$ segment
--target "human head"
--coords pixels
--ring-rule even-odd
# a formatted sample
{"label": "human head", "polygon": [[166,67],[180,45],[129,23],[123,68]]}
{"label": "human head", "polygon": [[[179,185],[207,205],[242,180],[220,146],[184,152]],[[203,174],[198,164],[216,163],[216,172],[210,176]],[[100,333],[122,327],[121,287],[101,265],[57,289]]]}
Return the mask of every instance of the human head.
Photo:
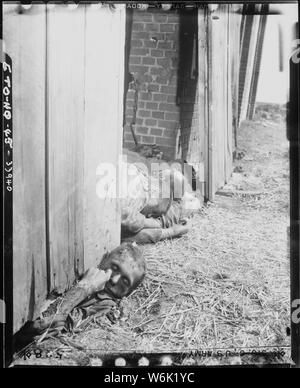
{"label": "human head", "polygon": [[113,296],[119,299],[128,295],[135,289],[136,289],[143,279],[145,275],[146,265],[140,248],[134,243],[129,243],[127,242],[122,244],[110,252],[104,255],[100,264],[99,268],[104,270],[111,269],[112,273],[110,280],[107,282],[104,290]]}

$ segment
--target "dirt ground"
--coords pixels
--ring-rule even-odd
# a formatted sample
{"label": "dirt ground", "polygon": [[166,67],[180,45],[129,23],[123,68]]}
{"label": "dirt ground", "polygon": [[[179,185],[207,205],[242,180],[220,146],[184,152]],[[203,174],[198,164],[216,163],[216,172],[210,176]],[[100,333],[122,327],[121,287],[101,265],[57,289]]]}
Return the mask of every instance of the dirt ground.
{"label": "dirt ground", "polygon": [[[120,304],[120,315],[116,323],[112,324],[107,318],[91,323],[85,331],[64,337],[76,343],[82,350],[71,349],[62,360],[43,360],[43,363],[60,363],[82,365],[100,365],[101,361],[96,354],[123,350],[143,353],[152,352],[180,352],[194,349],[259,348],[280,347],[289,353],[290,337],[286,334],[289,323],[289,257],[288,253],[289,193],[289,165],[285,123],[285,110],[276,110],[271,106],[264,106],[257,110],[255,121],[243,123],[238,135],[238,148],[232,177],[213,202],[209,203],[191,219],[191,232],[179,239],[146,246],[144,252],[147,263],[147,276],[142,285]],[[41,345],[51,349],[62,345],[56,340],[48,340]],[[193,358],[185,361],[192,364],[213,363],[212,359],[207,361]],[[42,363],[37,359],[29,358],[28,363]],[[238,357],[235,362],[248,362]]]}

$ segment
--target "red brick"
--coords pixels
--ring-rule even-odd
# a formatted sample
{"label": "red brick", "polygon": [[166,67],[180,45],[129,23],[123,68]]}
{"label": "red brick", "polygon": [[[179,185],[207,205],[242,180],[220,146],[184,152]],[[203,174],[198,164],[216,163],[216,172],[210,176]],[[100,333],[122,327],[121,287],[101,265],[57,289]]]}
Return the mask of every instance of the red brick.
{"label": "red brick", "polygon": [[177,87],[173,86],[163,86],[163,84],[160,88],[160,90],[163,94],[164,93],[168,94],[173,95],[177,93]]}
{"label": "red brick", "polygon": [[168,50],[172,48],[172,43],[167,41],[162,41],[158,42],[157,48],[160,49]]}
{"label": "red brick", "polygon": [[174,12],[173,14],[172,11],[168,13],[168,19],[167,23],[179,23],[179,16],[178,14]]}
{"label": "red brick", "polygon": [[153,111],[152,114],[152,116],[153,118],[162,119],[164,118],[164,112],[157,111]]}
{"label": "red brick", "polygon": [[163,57],[164,55],[164,54],[163,50],[159,50],[153,49],[151,51],[151,56],[156,57]]}
{"label": "red brick", "polygon": [[168,84],[172,86],[176,86],[177,84],[177,77],[174,70],[171,71],[171,77],[170,75]]}
{"label": "red brick", "polygon": [[129,90],[127,94],[127,99],[134,99],[135,91],[133,90]]}
{"label": "red brick", "polygon": [[131,55],[130,58],[129,62],[131,63],[129,64],[139,64],[141,63],[141,59],[143,59],[139,56],[135,56]]}
{"label": "red brick", "polygon": [[173,32],[175,29],[175,25],[173,24],[160,24],[160,31],[163,32]]}
{"label": "red brick", "polygon": [[142,109],[145,108],[145,102],[141,101],[139,101],[138,104],[138,109]]}
{"label": "red brick", "polygon": [[148,90],[154,92],[158,92],[159,90],[159,85],[155,84],[149,84],[148,86]]}
{"label": "red brick", "polygon": [[143,118],[146,117],[151,117],[151,112],[146,110],[139,110],[138,112],[138,116]]}
{"label": "red brick", "polygon": [[140,93],[139,98],[140,96],[141,100],[146,101],[151,101],[152,99],[152,94],[148,92],[149,93],[145,92],[141,92],[143,93]]}
{"label": "red brick", "polygon": [[177,100],[176,95],[168,95],[167,98],[167,102],[170,103],[176,103]]}
{"label": "red brick", "polygon": [[159,30],[159,24],[157,23],[153,24],[155,23],[145,23],[144,29],[145,31],[154,32],[158,32]]}
{"label": "red brick", "polygon": [[130,65],[129,68],[130,66],[130,71],[133,72],[141,74],[145,74],[148,70],[148,67],[147,66],[139,65]]}
{"label": "red brick", "polygon": [[171,59],[169,58],[158,58],[157,60],[157,64],[160,66],[168,68],[170,67]]}
{"label": "red brick", "polygon": [[[132,48],[130,52],[130,55],[138,55],[145,56],[150,53],[150,50],[146,48]],[[142,41],[140,41],[141,43],[142,46]]]}
{"label": "red brick", "polygon": [[155,49],[157,46],[158,42],[150,40],[151,39],[144,39],[143,42],[143,46],[147,48],[150,48]]}
{"label": "red brick", "polygon": [[137,40],[147,39],[149,38],[149,34],[148,32],[140,31],[133,31],[132,34],[131,38]]}
{"label": "red brick", "polygon": [[154,21],[158,22],[159,23],[166,23],[167,21],[167,14],[165,13],[163,14],[153,14],[153,17]]}
{"label": "red brick", "polygon": [[126,113],[128,115],[133,115],[133,108],[127,108]]}
{"label": "red brick", "polygon": [[164,56],[166,57],[170,57],[173,58],[173,57],[177,58],[178,55],[177,50],[167,50],[164,52]]}
{"label": "red brick", "polygon": [[132,115],[130,115],[126,114],[126,125],[127,125],[131,124],[132,120],[133,116],[132,118]]}
{"label": "red brick", "polygon": [[157,120],[155,119],[145,119],[145,125],[150,126],[156,126],[157,124]]}
{"label": "red brick", "polygon": [[160,137],[156,137],[156,144],[159,145],[172,146],[174,143],[173,139],[169,138]]}
{"label": "red brick", "polygon": [[134,16],[138,22],[151,22],[153,21],[153,17],[151,13],[142,12],[138,11],[140,12],[136,12]]}
{"label": "red brick", "polygon": [[130,129],[130,125],[128,124],[126,124],[124,128],[124,133],[127,134],[125,133],[130,133],[131,132]]}
{"label": "red brick", "polygon": [[142,143],[147,144],[155,144],[155,138],[152,136],[142,136],[142,140],[141,138]]}
{"label": "red brick", "polygon": [[158,136],[162,136],[163,132],[163,129],[157,128],[151,128],[150,133],[150,135]]}
{"label": "red brick", "polygon": [[179,45],[178,44],[178,34],[176,33],[166,33],[165,35],[165,39],[166,41],[170,41],[173,42],[173,47],[175,43],[175,46]]}
{"label": "red brick", "polygon": [[164,137],[167,138],[171,138],[175,137],[176,133],[175,128],[173,129],[164,129],[163,134]]}
{"label": "red brick", "polygon": [[166,112],[165,115],[165,120],[169,120],[178,121],[180,117],[180,115],[179,111],[175,113]]}
{"label": "red brick", "polygon": [[136,118],[136,120],[135,120],[137,125],[143,126],[142,125],[144,124],[144,120],[141,118]]}
{"label": "red brick", "polygon": [[131,47],[138,48],[138,47],[142,47],[143,43],[142,40],[138,39],[132,39],[131,42]]}
{"label": "red brick", "polygon": [[128,133],[124,135],[124,140],[129,142],[134,140],[133,139],[133,138],[131,133]]}
{"label": "red brick", "polygon": [[162,103],[159,105],[159,109],[162,111],[171,112],[176,112],[180,109],[175,105],[173,104]]}
{"label": "red brick", "polygon": [[153,101],[161,102],[165,102],[167,98],[167,95],[165,94],[158,93],[154,93],[153,96]]}
{"label": "red brick", "polygon": [[157,76],[156,81],[157,83],[167,85],[169,81],[169,78],[165,76]]}
{"label": "red brick", "polygon": [[133,22],[133,23],[132,27],[133,31],[144,31],[144,29],[145,23],[139,22]]}
{"label": "red brick", "polygon": [[[145,74],[139,77],[139,78],[142,83],[149,83],[153,82],[153,78],[152,76],[148,74]],[[141,85],[141,89],[143,86],[144,85]],[[147,88],[143,89],[146,90],[146,89]],[[144,86],[145,88],[145,85]]]}
{"label": "red brick", "polygon": [[161,40],[161,41],[165,40],[165,34],[163,33],[159,33],[155,32],[149,35],[150,39],[156,40],[157,41]]}
{"label": "red brick", "polygon": [[[141,142],[142,136],[141,135],[137,135],[136,133],[136,138],[139,144]],[[134,142],[133,137],[131,133],[131,137]]]}
{"label": "red brick", "polygon": [[164,120],[160,120],[162,121],[158,121],[158,125],[159,127],[173,130],[175,129],[178,123],[170,121]]}
{"label": "red brick", "polygon": [[146,105],[146,109],[153,110],[157,110],[158,108],[158,104],[156,103],[151,102],[147,102]]}
{"label": "red brick", "polygon": [[152,67],[150,73],[153,75],[165,76],[167,72],[166,70],[160,67]]}
{"label": "red brick", "polygon": [[155,65],[155,59],[151,57],[145,57],[143,58],[142,59],[142,64],[149,65]]}
{"label": "red brick", "polygon": [[136,127],[136,133],[139,134],[143,135],[148,134],[148,130],[150,130],[146,127]]}

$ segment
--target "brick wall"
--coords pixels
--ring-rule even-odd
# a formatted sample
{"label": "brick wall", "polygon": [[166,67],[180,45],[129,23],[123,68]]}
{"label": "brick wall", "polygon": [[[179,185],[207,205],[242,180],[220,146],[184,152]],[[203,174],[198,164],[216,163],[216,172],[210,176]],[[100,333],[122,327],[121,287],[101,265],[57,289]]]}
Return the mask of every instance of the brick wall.
{"label": "brick wall", "polygon": [[[179,14],[175,11],[166,12],[158,10],[143,12],[137,10],[133,12],[133,18],[131,42],[129,61],[129,71],[134,74],[135,84],[131,84],[127,94],[126,103],[126,123],[124,131],[124,146],[131,149],[134,145],[129,125],[133,117],[136,98],[137,96],[137,103],[135,131],[139,144],[157,144],[168,158],[174,158],[176,137],[180,116],[179,107],[176,103],[178,75],[179,49]],[[134,87],[138,90],[136,97]]]}

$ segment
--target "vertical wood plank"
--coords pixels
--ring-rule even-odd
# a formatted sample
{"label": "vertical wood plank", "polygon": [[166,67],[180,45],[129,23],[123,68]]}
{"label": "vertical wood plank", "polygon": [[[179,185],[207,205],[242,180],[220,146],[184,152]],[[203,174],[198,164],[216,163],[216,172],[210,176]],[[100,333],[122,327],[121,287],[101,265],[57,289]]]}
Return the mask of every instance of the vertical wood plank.
{"label": "vertical wood plank", "polygon": [[198,105],[200,148],[200,152],[202,153],[203,171],[204,192],[202,193],[205,198],[209,199],[209,186],[208,181],[209,171],[208,164],[209,166],[208,155],[208,85],[208,42],[207,29],[208,27],[207,12],[206,8],[200,8],[198,11],[198,89]]}
{"label": "vertical wood plank", "polygon": [[251,83],[254,64],[255,56],[255,51],[257,42],[259,25],[260,17],[259,15],[254,15],[251,29],[251,33],[250,37],[249,42],[243,42],[244,44],[248,44],[249,48],[247,54],[248,55],[246,71],[245,80],[242,96],[241,103],[239,123],[240,122],[246,119],[249,103],[249,99]]}
{"label": "vertical wood plank", "polygon": [[209,106],[208,132],[208,158],[209,174],[208,178],[209,184],[208,197],[213,201],[215,192],[227,182],[232,172],[232,160],[233,144],[232,119],[233,115],[232,104],[232,85],[231,75],[233,70],[231,65],[232,35],[230,13],[230,5],[222,3],[214,13],[209,15],[208,20],[208,62],[209,84],[208,102]]}
{"label": "vertical wood plank", "polygon": [[209,79],[210,86],[209,105],[210,108],[209,113],[209,154],[210,152],[209,162],[210,169],[209,176],[209,198],[213,199],[216,191],[224,182],[224,173],[225,169],[224,156],[224,150],[225,132],[224,125],[228,125],[225,120],[226,107],[224,107],[224,35],[224,5],[219,5],[218,10],[209,15],[209,36],[208,36],[210,48]]}
{"label": "vertical wood plank", "polygon": [[84,125],[84,88],[85,6],[80,5],[77,9],[72,10],[64,5],[58,5],[52,9],[48,9],[48,64],[48,125],[49,205],[49,229],[51,290],[62,292],[71,286],[77,274],[81,273],[83,268],[83,147]]}
{"label": "vertical wood plank", "polygon": [[122,147],[123,96],[124,80],[124,55],[125,33],[125,5],[120,5],[115,10],[111,10],[106,6],[96,10],[86,7],[86,56],[85,79],[85,105],[84,168],[84,264],[86,268],[99,262],[105,252],[117,246],[120,241],[120,213],[119,204],[116,198],[110,198],[107,194],[99,198],[96,191],[101,176],[97,174],[97,168],[102,163],[111,163],[112,168],[117,170]]}
{"label": "vertical wood plank", "polygon": [[233,135],[232,128],[233,124],[232,115],[232,86],[231,61],[232,41],[232,37],[230,33],[230,29],[232,25],[231,13],[230,11],[231,5],[226,5],[226,22],[225,24],[226,38],[225,61],[226,59],[225,74],[225,94],[227,111],[226,122],[225,143],[224,141],[225,148],[224,152],[225,160],[225,170],[224,183],[227,183],[231,175],[232,169],[232,161],[233,157],[232,140]]}
{"label": "vertical wood plank", "polygon": [[212,83],[213,53],[212,26],[211,15],[208,11],[207,22],[207,33],[208,55],[208,93],[207,97],[208,113],[208,169],[208,199],[213,201],[214,195],[214,179],[213,156],[213,144],[212,127],[213,123],[212,116],[212,108],[211,103],[212,105],[213,87]]}
{"label": "vertical wood plank", "polygon": [[230,41],[231,39],[230,48],[230,58],[231,76],[232,98],[232,113],[233,119],[232,123],[233,127],[233,134],[232,145],[233,151],[237,146],[237,133],[238,127],[239,105],[239,78],[240,56],[240,44],[241,26],[242,16],[234,12],[235,8],[232,4],[231,6],[232,12],[230,16],[231,21],[230,24]]}
{"label": "vertical wood plank", "polygon": [[4,38],[7,54],[12,57],[13,69],[13,137],[14,144],[13,161],[14,174],[13,189],[13,264],[14,278],[13,282],[14,314],[14,333],[27,321],[34,318],[47,293],[45,233],[45,74],[46,18],[45,5],[32,5],[30,10],[21,14],[17,12],[20,6],[11,4],[4,4],[3,9],[4,13],[3,28]]}

